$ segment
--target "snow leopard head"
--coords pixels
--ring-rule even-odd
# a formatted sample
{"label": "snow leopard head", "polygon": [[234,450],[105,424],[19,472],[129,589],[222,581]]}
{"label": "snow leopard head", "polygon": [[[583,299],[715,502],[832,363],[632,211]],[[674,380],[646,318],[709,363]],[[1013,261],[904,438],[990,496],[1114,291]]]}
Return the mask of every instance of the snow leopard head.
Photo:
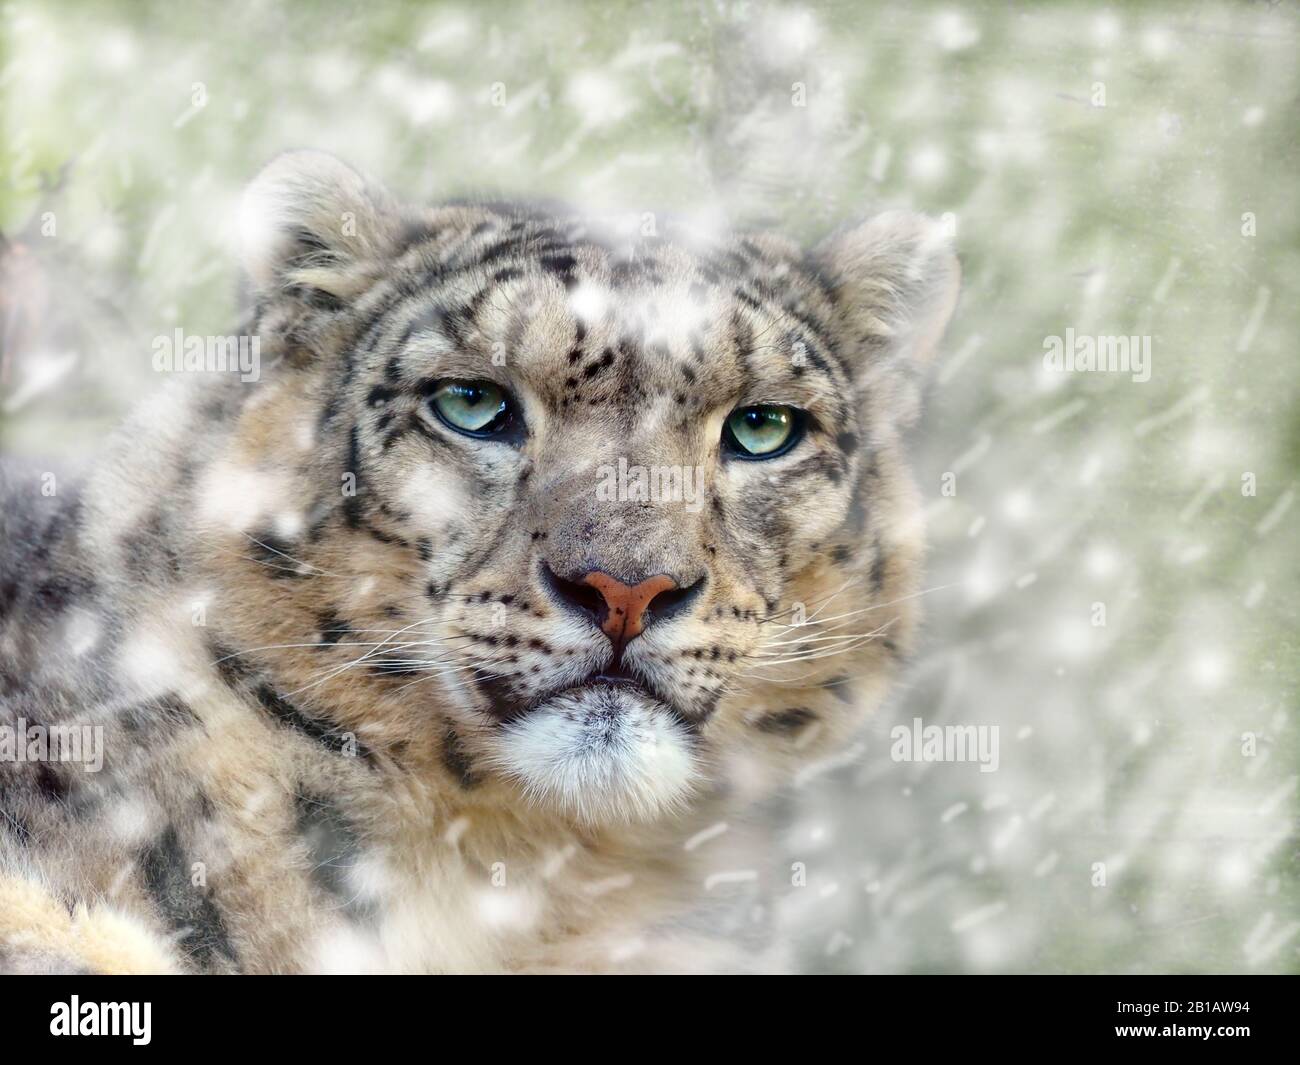
{"label": "snow leopard head", "polygon": [[265,368],[256,386],[241,385],[223,413],[230,443],[202,477],[196,499],[227,501],[201,515],[219,589],[220,649],[236,648],[275,713],[315,724],[319,737],[346,735],[397,773],[487,803],[595,824],[663,818],[707,791],[764,786],[802,762],[835,751],[878,700],[913,635],[922,528],[898,433],[915,415],[917,375],[933,352],[956,302],[959,267],[940,227],[917,215],[890,212],[840,230],[809,250],[773,233],[716,230],[673,219],[592,220],[573,208],[490,202],[405,206],[333,157],[297,152],[275,160],[249,189],[244,211],[247,280]]}

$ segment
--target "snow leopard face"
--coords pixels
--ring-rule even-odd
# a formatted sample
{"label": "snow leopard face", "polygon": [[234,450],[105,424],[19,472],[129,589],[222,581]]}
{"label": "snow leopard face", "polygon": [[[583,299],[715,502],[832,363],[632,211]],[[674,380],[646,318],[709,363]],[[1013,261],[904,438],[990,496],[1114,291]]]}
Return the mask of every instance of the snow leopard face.
{"label": "snow leopard face", "polygon": [[600,824],[661,818],[707,790],[742,787],[834,749],[876,700],[911,636],[921,530],[896,435],[912,414],[915,371],[934,348],[955,302],[958,267],[941,233],[919,217],[892,213],[839,233],[809,252],[775,235],[706,232],[687,224],[639,217],[633,229],[594,223],[569,210],[489,203],[406,208],[331,157],[299,152],[276,160],[250,188],[244,212],[248,274],[265,368],[257,385],[234,384],[214,413],[230,434],[195,482],[195,509],[214,598],[212,651],[226,678],[312,742],[380,762],[408,785],[450,789],[467,801]]}

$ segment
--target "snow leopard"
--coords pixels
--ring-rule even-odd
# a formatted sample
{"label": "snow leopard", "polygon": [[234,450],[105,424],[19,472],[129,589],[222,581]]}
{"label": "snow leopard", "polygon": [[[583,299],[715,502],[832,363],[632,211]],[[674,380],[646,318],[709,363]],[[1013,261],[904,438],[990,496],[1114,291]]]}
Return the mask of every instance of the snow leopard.
{"label": "snow leopard", "polygon": [[843,756],[892,686],[916,642],[924,515],[902,445],[959,290],[959,265],[945,226],[908,210],[869,214],[810,244],[703,215],[604,217],[560,203],[479,199],[409,204],[332,155],[302,150],[276,157],[246,187],[239,213],[242,335],[257,339],[258,373],[171,373],[83,470],[60,472],[5,462],[0,490],[0,969],[12,972],[167,973],[779,971],[794,964],[777,916],[796,887],[771,842],[772,815],[807,775]]}

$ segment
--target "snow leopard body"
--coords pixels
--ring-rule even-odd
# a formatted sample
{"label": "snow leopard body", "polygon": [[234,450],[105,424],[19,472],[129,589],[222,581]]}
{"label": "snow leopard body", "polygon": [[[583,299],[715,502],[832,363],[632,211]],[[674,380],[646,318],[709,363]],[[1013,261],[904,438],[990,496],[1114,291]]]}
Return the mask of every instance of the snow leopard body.
{"label": "snow leopard body", "polygon": [[[923,532],[899,436],[915,415],[918,380],[956,302],[958,267],[942,231],[917,215],[890,212],[842,229],[809,250],[773,233],[714,230],[677,220],[626,231],[564,207],[481,202],[411,207],[327,155],[294,153],[275,160],[249,188],[243,209],[248,332],[260,339],[260,374],[180,374],[146,401],[85,471],[74,475],[7,464],[0,475],[0,726],[11,738],[0,759],[0,970],[25,972],[566,971],[773,969],[789,964],[774,918],[794,888],[764,839],[766,817],[803,768],[836,756],[880,703],[914,640]],[[446,379],[495,381],[517,404],[516,433],[496,440],[461,435],[429,413],[430,394]],[[681,592],[649,602],[642,632],[617,649],[593,612],[561,593],[590,572],[634,586],[655,577]],[[787,404],[807,413],[802,440],[778,458],[745,462],[719,447],[727,414],[746,404]],[[699,471],[695,498],[612,498],[599,487],[621,468]],[[62,730],[88,737],[78,762],[35,742]]]}

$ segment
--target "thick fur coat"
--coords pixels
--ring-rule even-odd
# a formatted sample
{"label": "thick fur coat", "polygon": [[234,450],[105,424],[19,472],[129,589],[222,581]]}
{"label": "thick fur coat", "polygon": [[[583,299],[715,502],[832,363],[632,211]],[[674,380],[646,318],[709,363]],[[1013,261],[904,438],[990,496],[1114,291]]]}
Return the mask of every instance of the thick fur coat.
{"label": "thick fur coat", "polygon": [[[707,231],[667,220],[629,230],[559,207],[493,203],[406,207],[331,157],[297,152],[274,161],[249,188],[244,209],[250,333],[260,338],[261,377],[182,375],[145,403],[80,480],[7,469],[0,498],[0,727],[101,729],[102,767],[50,757],[0,759],[0,968],[12,971],[555,971],[772,969],[786,964],[780,943],[763,933],[762,893],[791,889],[769,876],[736,892],[728,877],[761,850],[764,804],[804,766],[836,754],[879,703],[914,637],[923,530],[898,435],[915,413],[917,381],[955,305],[959,269],[942,233],[921,217],[895,212],[844,229],[809,251],[773,234]],[[491,381],[513,399],[513,432],[491,440],[460,434],[431,413],[430,398],[442,380]],[[592,572],[632,585],[658,575],[679,590],[649,602],[641,633],[618,647],[574,586]],[[752,404],[785,404],[802,412],[803,436],[784,455],[747,462],[720,446],[729,413]],[[677,494],[600,489],[621,468],[678,471]]]}

